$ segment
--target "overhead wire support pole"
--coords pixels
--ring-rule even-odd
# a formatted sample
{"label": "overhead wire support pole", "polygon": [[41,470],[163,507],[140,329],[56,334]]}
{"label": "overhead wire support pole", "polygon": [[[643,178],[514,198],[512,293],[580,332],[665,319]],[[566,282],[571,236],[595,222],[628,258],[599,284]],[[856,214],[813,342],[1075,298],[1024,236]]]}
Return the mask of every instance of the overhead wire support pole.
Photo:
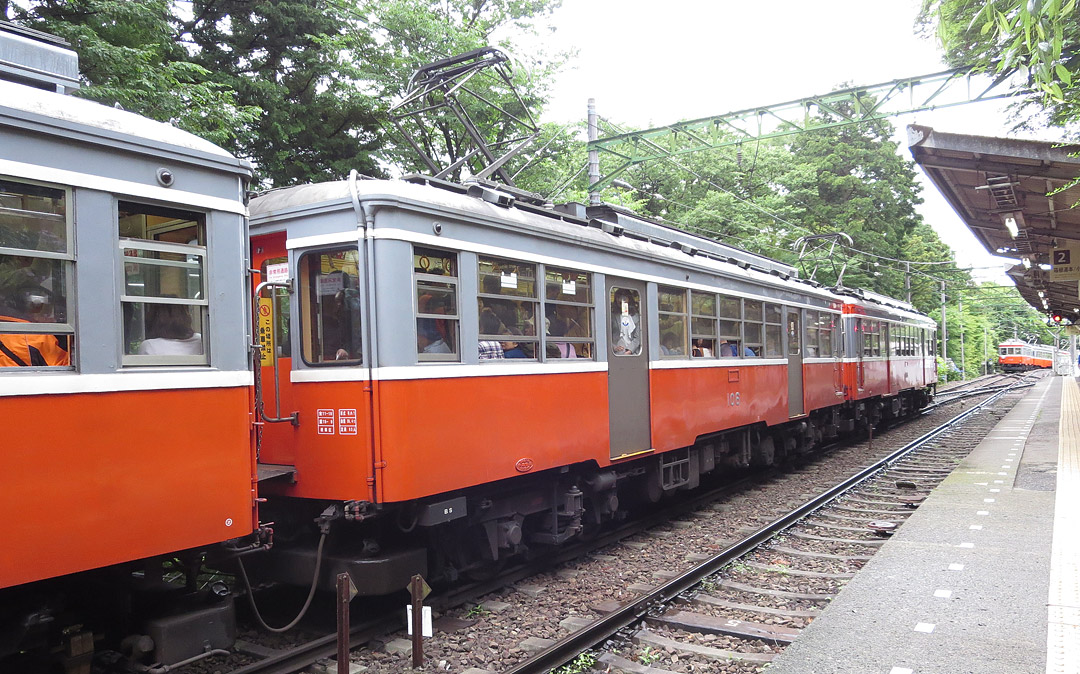
{"label": "overhead wire support pole", "polygon": [[[972,95],[970,83],[974,68],[967,67],[861,87],[855,87],[772,105],[752,108],[667,125],[660,127],[594,139],[590,133],[588,149],[610,153],[620,158],[607,175],[590,176],[589,191],[597,193],[628,168],[644,162],[729,146],[748,141],[779,137],[815,130],[868,122],[896,115],[1002,98],[1013,95],[1004,84],[1012,72],[997,77],[987,87]],[[834,116],[831,120],[815,118],[815,111]]]}

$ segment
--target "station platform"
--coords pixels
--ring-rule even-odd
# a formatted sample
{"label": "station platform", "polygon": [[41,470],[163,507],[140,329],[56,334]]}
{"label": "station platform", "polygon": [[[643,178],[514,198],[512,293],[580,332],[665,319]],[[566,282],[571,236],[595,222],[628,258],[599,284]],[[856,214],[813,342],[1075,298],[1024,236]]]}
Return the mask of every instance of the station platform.
{"label": "station platform", "polygon": [[934,492],[803,633],[767,670],[773,674],[1080,674],[1080,387],[1072,377],[1051,376],[1041,379]]}

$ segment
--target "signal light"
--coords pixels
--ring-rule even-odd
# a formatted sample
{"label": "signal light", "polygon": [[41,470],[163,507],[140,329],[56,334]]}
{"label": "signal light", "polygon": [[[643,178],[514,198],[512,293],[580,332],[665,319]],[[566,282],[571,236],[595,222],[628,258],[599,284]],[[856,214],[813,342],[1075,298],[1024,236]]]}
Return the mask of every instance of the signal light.
{"label": "signal light", "polygon": [[1060,324],[1062,321],[1062,315],[1059,313],[1055,313],[1051,315],[1051,320],[1056,324]]}

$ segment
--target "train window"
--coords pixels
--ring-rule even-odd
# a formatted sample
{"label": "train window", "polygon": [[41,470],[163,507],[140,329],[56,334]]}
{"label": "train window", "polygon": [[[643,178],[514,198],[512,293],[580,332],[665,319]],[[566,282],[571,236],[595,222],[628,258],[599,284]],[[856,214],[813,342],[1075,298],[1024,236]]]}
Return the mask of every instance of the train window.
{"label": "train window", "polygon": [[204,221],[202,214],[120,201],[118,205],[118,229],[122,263],[123,365],[208,365],[207,333],[208,313],[205,270],[206,254]]}
{"label": "train window", "polygon": [[416,303],[416,330],[418,359],[422,361],[459,361],[458,336],[457,267],[457,255],[450,252],[416,246],[413,251],[414,276]]}
{"label": "train window", "polygon": [[[539,342],[536,325],[539,304],[536,265],[532,264],[481,256],[478,261],[479,294],[478,303],[479,338],[478,348],[480,360],[508,358],[536,359]],[[504,341],[501,336],[515,336],[513,341]]]}
{"label": "train window", "polygon": [[744,316],[743,331],[744,339],[742,356],[751,357],[762,356],[765,352],[763,334],[764,302],[746,299],[743,303]]}
{"label": "train window", "polygon": [[806,342],[805,355],[808,357],[817,357],[820,352],[819,344],[820,338],[820,328],[821,314],[817,311],[807,309],[805,319]]}
{"label": "train window", "polygon": [[612,287],[609,294],[610,314],[611,349],[613,355],[620,356],[638,356],[641,352],[641,337],[640,296],[636,290],[617,287]]}
{"label": "train window", "polygon": [[819,350],[819,356],[824,357],[833,357],[835,352],[834,347],[835,315],[824,311],[819,313],[818,325],[819,333],[819,338],[818,342]]}
{"label": "train window", "polygon": [[72,249],[71,222],[68,206],[70,193],[66,189],[0,178],[0,367],[47,367],[68,368],[72,365],[75,337],[67,306],[72,293],[74,255]]}
{"label": "train window", "polygon": [[[719,307],[718,356],[724,358],[739,357],[743,342],[742,331],[743,304],[741,299],[724,296],[719,297]],[[747,326],[747,341],[758,345],[761,340],[761,328],[760,323],[761,307],[759,302],[755,313],[749,320],[758,322]]]}
{"label": "train window", "polygon": [[661,358],[687,358],[687,318],[686,303],[687,291],[682,289],[673,287],[658,286],[658,307]]}
{"label": "train window", "polygon": [[766,302],[765,307],[765,357],[783,357],[782,344],[782,306]]}
{"label": "train window", "polygon": [[547,337],[545,350],[546,358],[585,358],[590,359],[594,358],[592,290],[591,275],[585,272],[551,267],[545,267],[545,332]]}
{"label": "train window", "polygon": [[297,292],[299,304],[301,355],[306,364],[316,366],[339,365],[356,365],[362,363],[361,303],[359,293],[359,251],[354,247],[305,252],[299,259],[297,278]]}
{"label": "train window", "polygon": [[799,355],[802,351],[802,333],[800,321],[800,310],[788,307],[787,313],[788,355]]}
{"label": "train window", "polygon": [[717,356],[717,317],[717,307],[716,296],[710,293],[691,291],[691,320],[692,358],[712,358]]}

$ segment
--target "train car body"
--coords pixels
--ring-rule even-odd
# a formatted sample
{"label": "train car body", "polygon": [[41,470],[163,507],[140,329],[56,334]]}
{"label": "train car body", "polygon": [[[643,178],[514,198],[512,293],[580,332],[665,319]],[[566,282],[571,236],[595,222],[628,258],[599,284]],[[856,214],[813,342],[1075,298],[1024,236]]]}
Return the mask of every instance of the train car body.
{"label": "train car body", "polygon": [[[218,147],[168,125],[56,92],[77,79],[77,69],[25,84],[51,62],[74,63],[74,53],[31,34],[0,33],[0,55],[5,65],[24,64],[27,75],[0,82],[0,411],[5,419],[5,484],[0,503],[0,626],[20,625],[18,640],[0,639],[0,659],[51,628],[65,628],[56,596],[66,584],[79,588],[66,594],[72,601],[121,602],[118,585],[97,595],[92,589],[100,579],[131,578],[133,567],[149,583],[149,560],[248,535],[256,528],[248,339],[248,295],[243,284],[247,252],[243,196],[250,168]],[[88,632],[77,630],[66,635],[72,643]]]}
{"label": "train car body", "polygon": [[1059,350],[1052,346],[1027,343],[1017,339],[1003,341],[998,347],[999,356],[998,361],[999,368],[1004,372],[1026,371],[1036,369],[1053,369]]}
{"label": "train car body", "polygon": [[[788,266],[635,217],[612,207],[545,207],[496,189],[417,178],[410,181],[349,181],[282,189],[251,201],[252,261],[268,285],[259,299],[264,413],[277,421],[264,429],[260,449],[263,475],[278,475],[259,484],[279,524],[307,503],[308,516],[340,517],[349,531],[329,547],[320,582],[329,588],[335,573],[348,568],[362,593],[398,590],[411,573],[426,570],[425,547],[457,570],[503,558],[527,545],[557,543],[618,514],[620,499],[652,499],[696,484],[713,470],[771,462],[863,424],[888,395],[924,405],[932,380],[922,355],[884,360],[881,386],[850,402],[846,396],[842,297],[816,284],[798,281]],[[317,562],[312,539],[296,546],[278,545],[264,560],[264,574],[307,582]],[[890,309],[889,320],[932,326],[928,319],[908,309]],[[469,548],[483,550],[482,559],[468,560]],[[859,300],[867,313],[876,302]]]}
{"label": "train car body", "polygon": [[902,302],[864,291],[857,291],[843,305],[845,345],[844,389],[846,399],[855,403],[867,400],[881,400],[885,402],[882,411],[889,415],[905,415],[918,401],[911,396],[937,384],[935,349],[936,326],[932,320]]}

